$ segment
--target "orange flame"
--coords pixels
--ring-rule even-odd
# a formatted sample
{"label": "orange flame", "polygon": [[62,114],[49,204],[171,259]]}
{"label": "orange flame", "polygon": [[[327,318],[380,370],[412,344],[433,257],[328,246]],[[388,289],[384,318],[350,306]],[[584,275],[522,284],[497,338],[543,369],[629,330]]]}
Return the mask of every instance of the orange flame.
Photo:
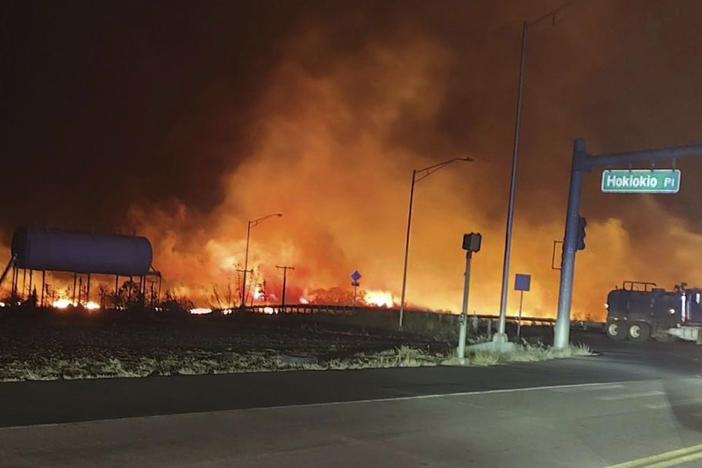
{"label": "orange flame", "polygon": [[383,307],[390,308],[394,306],[393,294],[389,291],[371,290],[365,291],[364,299],[365,303],[372,306]]}

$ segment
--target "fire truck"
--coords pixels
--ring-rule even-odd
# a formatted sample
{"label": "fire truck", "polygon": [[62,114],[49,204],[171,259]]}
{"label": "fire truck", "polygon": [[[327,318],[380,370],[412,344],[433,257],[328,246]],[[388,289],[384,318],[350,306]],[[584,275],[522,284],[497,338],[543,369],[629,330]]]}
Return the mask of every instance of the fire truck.
{"label": "fire truck", "polygon": [[681,339],[702,344],[702,289],[688,287],[686,283],[676,284],[671,292],[657,287],[655,283],[640,281],[624,281],[621,288],[616,288],[609,293],[607,299],[607,312],[606,334],[614,340],[628,340],[642,343],[650,338],[665,342]]}

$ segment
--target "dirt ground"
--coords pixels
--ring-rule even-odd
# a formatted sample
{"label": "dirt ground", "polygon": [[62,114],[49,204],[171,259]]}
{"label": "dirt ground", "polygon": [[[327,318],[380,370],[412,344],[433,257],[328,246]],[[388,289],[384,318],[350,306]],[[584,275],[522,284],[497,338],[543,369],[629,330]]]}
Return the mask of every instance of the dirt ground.
{"label": "dirt ground", "polygon": [[226,316],[215,315],[162,317],[156,315],[100,312],[95,314],[17,310],[0,314],[0,379],[6,380],[127,376],[209,373],[288,368],[306,366],[360,365],[359,361],[379,354],[390,363],[407,359],[420,365],[423,357],[444,357],[453,351],[453,344],[417,335],[318,322],[311,316],[249,314],[236,312]]}

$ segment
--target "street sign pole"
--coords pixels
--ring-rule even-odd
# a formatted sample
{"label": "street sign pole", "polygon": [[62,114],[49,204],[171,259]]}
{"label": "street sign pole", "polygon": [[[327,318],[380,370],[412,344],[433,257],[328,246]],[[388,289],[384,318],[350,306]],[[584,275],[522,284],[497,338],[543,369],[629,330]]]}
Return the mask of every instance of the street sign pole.
{"label": "street sign pole", "polygon": [[570,312],[572,296],[572,287],[574,271],[575,255],[577,247],[577,238],[579,218],[579,210],[581,197],[583,173],[583,164],[585,156],[585,141],[577,138],[574,143],[567,211],[566,216],[566,225],[563,246],[560,276],[560,282],[557,319],[554,331],[554,348],[566,348],[569,344],[570,318]]}
{"label": "street sign pole", "polygon": [[520,337],[521,327],[521,322],[523,306],[523,295],[525,291],[529,291],[530,287],[531,275],[518,273],[515,276],[515,282],[514,289],[520,291],[520,298],[518,314],[517,333],[517,341]]}
{"label": "street sign pole", "polygon": [[518,315],[517,337],[517,341],[518,340],[520,339],[521,323],[522,316],[523,296],[524,292],[522,289],[520,292],[520,299]]}
{"label": "street sign pole", "polygon": [[352,282],[351,284],[353,288],[353,297],[352,304],[354,308],[356,306],[357,296],[357,288],[360,284],[359,281],[362,276],[356,269],[351,275]]}

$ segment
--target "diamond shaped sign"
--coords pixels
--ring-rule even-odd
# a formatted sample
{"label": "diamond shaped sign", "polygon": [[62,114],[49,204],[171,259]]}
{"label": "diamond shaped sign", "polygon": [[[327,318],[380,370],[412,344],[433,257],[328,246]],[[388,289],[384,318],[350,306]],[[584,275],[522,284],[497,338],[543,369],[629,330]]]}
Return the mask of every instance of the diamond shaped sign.
{"label": "diamond shaped sign", "polygon": [[359,270],[355,270],[351,275],[351,277],[354,282],[358,282],[358,280],[363,276],[357,271]]}

